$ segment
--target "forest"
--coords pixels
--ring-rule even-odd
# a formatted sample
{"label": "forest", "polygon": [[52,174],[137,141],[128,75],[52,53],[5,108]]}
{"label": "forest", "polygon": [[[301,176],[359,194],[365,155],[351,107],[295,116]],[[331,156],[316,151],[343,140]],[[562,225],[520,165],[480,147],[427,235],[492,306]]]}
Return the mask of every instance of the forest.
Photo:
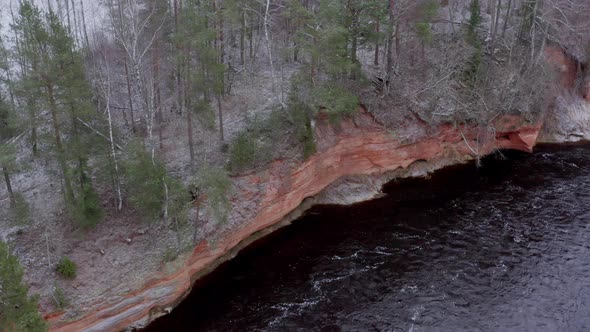
{"label": "forest", "polygon": [[[335,124],[356,114],[361,106],[406,142],[414,142],[424,136],[400,130],[414,120],[428,125],[476,123],[485,127],[501,114],[516,114],[535,122],[553,101],[549,92],[557,89],[554,71],[544,63],[544,51],[549,45],[561,49],[579,65],[583,74],[590,55],[590,4],[584,0],[100,0],[101,13],[89,13],[83,0],[12,1],[1,12],[4,22],[0,43],[0,165],[5,188],[0,187],[0,228],[35,229],[39,243],[22,245],[18,239],[0,243],[0,329],[24,331],[42,330],[47,327],[36,313],[38,297],[29,297],[21,284],[23,274],[10,250],[22,254],[30,246],[40,247],[36,251],[44,260],[25,267],[42,266],[65,280],[75,275],[76,265],[61,258],[56,233],[90,234],[107,219],[125,220],[130,230],[144,223],[152,233],[164,228],[173,236],[165,255],[170,260],[229,222],[234,196],[233,177],[266,168],[269,163],[279,159],[304,161],[317,151],[314,129],[319,116]],[[42,291],[51,308],[68,307],[66,282]],[[586,76],[576,77],[577,90],[587,89]],[[44,190],[31,190],[42,182]],[[1,241],[11,238],[2,233]]]}

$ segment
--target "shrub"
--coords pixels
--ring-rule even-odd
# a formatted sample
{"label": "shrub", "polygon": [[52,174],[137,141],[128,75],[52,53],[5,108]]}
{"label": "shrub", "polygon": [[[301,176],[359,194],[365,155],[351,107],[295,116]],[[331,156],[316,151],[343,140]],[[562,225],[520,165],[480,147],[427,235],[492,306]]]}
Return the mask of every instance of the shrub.
{"label": "shrub", "polygon": [[215,221],[219,223],[223,223],[227,221],[228,216],[231,206],[228,195],[229,196],[232,183],[226,171],[222,169],[214,168],[205,168],[198,174],[197,184],[202,191],[207,195],[213,214]]}
{"label": "shrub", "polygon": [[58,264],[56,268],[57,273],[62,277],[68,279],[73,279],[76,277],[76,273],[77,267],[75,263],[67,257],[63,257]]}
{"label": "shrub", "polygon": [[304,158],[306,159],[316,152],[316,148],[313,128],[311,122],[314,113],[310,106],[296,99],[291,99],[288,109],[290,115],[293,121],[293,125],[298,140],[302,145]]}
{"label": "shrub", "polygon": [[61,310],[68,306],[69,305],[69,301],[66,296],[62,288],[56,286],[54,290],[54,292],[52,298],[54,304],[57,309]]}
{"label": "shrub", "polygon": [[168,247],[164,252],[163,257],[162,259],[164,263],[168,263],[173,261],[178,257],[179,253],[177,249]]}
{"label": "shrub", "polygon": [[73,214],[75,223],[83,228],[87,229],[95,227],[102,219],[103,213],[100,203],[100,198],[93,186],[89,177],[84,174],[82,176],[82,187],[79,196],[73,204]]}
{"label": "shrub", "polygon": [[188,192],[180,181],[168,175],[164,163],[157,159],[153,161],[150,154],[144,150],[142,146],[138,144],[134,144],[130,150],[131,152],[124,164],[130,203],[141,213],[146,221],[151,222],[159,221],[165,206],[168,208],[168,216],[183,219],[189,200],[187,196]]}
{"label": "shrub", "polygon": [[153,164],[150,154],[145,151],[141,145],[136,144],[132,146],[130,155],[125,164],[125,172],[129,194],[129,202],[144,216],[145,220],[151,222],[159,220],[165,199],[165,192],[162,180],[166,175],[166,171],[164,165],[157,159]]}
{"label": "shrub", "polygon": [[248,133],[244,132],[238,135],[238,136],[232,143],[229,150],[230,154],[229,166],[232,171],[241,171],[246,169],[252,166],[255,162],[257,158],[257,152],[258,148],[255,139]]}
{"label": "shrub", "polygon": [[326,84],[314,91],[314,94],[317,105],[324,107],[332,122],[337,122],[347,116],[354,114],[358,109],[359,105],[359,101],[358,97],[346,89],[335,84]]}

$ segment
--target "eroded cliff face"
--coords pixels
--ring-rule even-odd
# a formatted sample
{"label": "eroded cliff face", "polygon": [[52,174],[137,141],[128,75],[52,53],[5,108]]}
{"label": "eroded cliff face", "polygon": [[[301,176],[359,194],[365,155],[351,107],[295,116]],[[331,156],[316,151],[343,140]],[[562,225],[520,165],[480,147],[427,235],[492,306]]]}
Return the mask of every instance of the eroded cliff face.
{"label": "eroded cliff face", "polygon": [[[379,123],[362,108],[353,119],[346,120],[336,127],[321,119],[315,127],[318,152],[303,163],[297,164],[287,161],[275,161],[266,170],[234,179],[243,183],[239,197],[246,201],[256,194],[255,207],[243,215],[255,216],[240,222],[238,227],[219,236],[213,245],[203,241],[185,258],[181,268],[172,273],[159,272],[140,289],[83,309],[79,319],[67,322],[63,314],[50,314],[46,316],[52,331],[116,331],[132,326],[143,326],[162,312],[178,303],[189,290],[196,279],[209,272],[222,262],[233,257],[238,251],[253,241],[277,228],[287,224],[315,203],[349,203],[366,199],[378,194],[379,189],[370,190],[343,201],[335,196],[330,196],[326,190],[352,177],[371,179],[371,188],[378,188],[393,176],[410,176],[423,173],[450,164],[459,163],[488,154],[497,149],[511,149],[531,151],[536,142],[541,123],[529,123],[516,116],[502,116],[486,126],[465,125],[459,126],[446,125],[430,130],[431,134],[414,142],[400,142],[393,133]],[[419,164],[429,166],[418,169]]]}
{"label": "eroded cliff face", "polygon": [[547,92],[556,94],[548,98],[552,101],[547,110],[543,127],[539,138],[541,142],[560,142],[577,141],[585,139],[590,139],[590,69],[587,64],[579,61],[569,54],[562,48],[555,46],[548,46],[545,50],[545,57],[549,68],[555,72],[557,86],[555,90]]}

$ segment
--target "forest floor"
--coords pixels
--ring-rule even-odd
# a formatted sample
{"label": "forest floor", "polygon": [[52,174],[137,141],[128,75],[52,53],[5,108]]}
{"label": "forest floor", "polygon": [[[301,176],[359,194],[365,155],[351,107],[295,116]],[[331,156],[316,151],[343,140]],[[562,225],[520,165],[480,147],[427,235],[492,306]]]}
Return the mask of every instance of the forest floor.
{"label": "forest floor", "polygon": [[[41,310],[46,313],[58,310],[54,295],[57,288],[61,288],[72,308],[82,311],[93,303],[115,301],[121,295],[139,288],[152,278],[169,269],[174,269],[175,257],[193,249],[192,237],[195,209],[190,210],[190,220],[182,225],[160,222],[150,224],[143,221],[138,212],[127,206],[119,213],[112,207],[115,196],[108,181],[98,181],[104,174],[93,174],[106,213],[103,220],[96,228],[89,230],[79,229],[69,222],[63,212],[63,203],[59,173],[57,168],[50,158],[33,158],[26,146],[27,141],[23,138],[20,151],[28,151],[18,155],[19,165],[27,165],[11,175],[14,190],[22,194],[30,206],[31,223],[15,224],[8,212],[8,193],[4,187],[0,186],[0,240],[8,241],[25,269],[25,277],[31,292],[40,295]],[[233,90],[222,102],[224,121],[225,143],[220,140],[217,121],[213,129],[194,121],[195,162],[191,164],[188,146],[186,119],[175,116],[164,117],[175,120],[165,121],[162,127],[162,148],[159,152],[171,175],[182,180],[187,184],[194,180],[198,169],[205,165],[223,167],[226,163],[227,154],[222,152],[223,145],[228,143],[256,117],[266,117],[284,95],[277,91],[287,91],[290,77],[297,69],[297,65],[285,65],[277,75],[277,85],[273,93],[271,73],[264,65],[254,70],[242,71],[236,76]],[[199,231],[196,239],[214,236],[225,229],[232,227],[232,221],[220,228],[208,220],[206,209],[201,209]],[[62,257],[68,257],[77,264],[77,277],[73,280],[65,280],[59,277],[55,270],[56,265]],[[234,189],[243,186],[238,181],[234,181]],[[77,314],[75,309],[67,314],[73,316]],[[124,121],[120,114],[116,121]],[[284,87],[280,87],[281,75]]]}

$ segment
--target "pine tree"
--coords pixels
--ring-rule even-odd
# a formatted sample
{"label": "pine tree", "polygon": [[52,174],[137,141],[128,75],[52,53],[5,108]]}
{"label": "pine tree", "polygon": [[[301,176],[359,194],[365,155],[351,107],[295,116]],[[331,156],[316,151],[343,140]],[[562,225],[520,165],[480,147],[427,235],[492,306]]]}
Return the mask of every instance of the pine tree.
{"label": "pine tree", "polygon": [[354,40],[358,40],[359,27],[354,27],[356,18],[350,15],[357,9],[348,9],[340,0],[322,0],[317,12],[310,11],[295,0],[290,3],[289,13],[294,14],[297,20],[301,22],[300,29],[297,33],[306,64],[305,70],[309,73],[309,79],[300,79],[295,83],[300,86],[293,90],[292,98],[296,95],[296,99],[311,106],[315,109],[324,108],[333,115],[347,113],[358,106],[358,101],[349,90],[343,86],[350,76],[354,78],[359,75],[349,75],[353,73],[358,73],[360,69],[356,54],[356,48]]}
{"label": "pine tree", "polygon": [[156,222],[162,218],[166,219],[171,218],[175,220],[184,219],[188,201],[185,197],[186,190],[180,182],[168,175],[164,163],[157,159],[152,159],[151,155],[146,152],[141,145],[136,142],[130,146],[129,152],[130,154],[125,167],[130,202],[145,219],[148,222]]}
{"label": "pine tree", "polygon": [[480,25],[482,20],[481,15],[481,9],[480,5],[479,0],[471,0],[470,7],[469,5],[470,16],[468,24],[468,37],[470,38],[472,43],[477,42],[477,30]]}
{"label": "pine tree", "polygon": [[81,55],[75,50],[74,41],[55,13],[51,11],[44,17],[39,9],[29,1],[23,1],[19,13],[19,17],[14,29],[19,33],[22,47],[20,55],[27,66],[23,67],[23,93],[37,95],[50,112],[54,151],[60,169],[66,205],[73,220],[82,227],[92,227],[102,218],[98,197],[90,181],[88,165],[89,147],[96,144],[89,144],[90,133],[81,127],[81,123],[91,123],[92,95],[85,73]]}
{"label": "pine tree", "polygon": [[23,270],[15,256],[11,254],[6,243],[0,241],[0,330],[4,331],[25,332],[39,332],[46,331],[47,327],[45,322],[38,311],[38,296],[28,297],[28,289],[23,283]]}
{"label": "pine tree", "polygon": [[[0,36],[0,138],[0,168],[9,197],[10,203],[10,210],[12,213],[12,219],[18,223],[27,223],[30,219],[30,213],[28,205],[23,196],[19,193],[14,191],[11,180],[11,173],[18,169],[16,161],[16,147],[17,142],[26,132],[21,129],[22,124],[16,111],[17,109],[16,98],[14,90],[14,82],[12,76],[12,69],[10,65],[9,50],[5,48],[2,38]],[[2,90],[7,91],[4,94]],[[4,96],[8,93],[8,97]]]}
{"label": "pine tree", "polygon": [[436,1],[432,0],[428,0],[419,4],[419,21],[415,25],[417,32],[418,37],[422,44],[422,57],[426,56],[425,55],[425,47],[432,42],[432,34],[431,23],[434,18],[438,12],[439,5]]}
{"label": "pine tree", "polygon": [[20,71],[20,79],[15,84],[15,93],[19,99],[24,101],[24,108],[27,114],[27,123],[30,129],[31,148],[34,156],[39,156],[38,144],[39,140],[38,129],[39,123],[39,111],[41,104],[37,97],[41,95],[42,84],[40,80],[34,76],[36,71],[41,67],[41,55],[37,49],[38,45],[36,40],[46,40],[46,34],[43,28],[43,23],[41,17],[41,12],[28,1],[22,1],[18,14],[15,18],[11,26],[16,44],[14,56],[15,62],[18,63]]}
{"label": "pine tree", "polygon": [[10,175],[10,171],[14,168],[15,160],[15,155],[14,148],[9,144],[9,140],[14,137],[14,127],[12,123],[11,114],[9,106],[4,100],[1,91],[0,94],[0,167],[2,170],[4,181],[9,195],[11,206],[15,208],[16,202],[16,197],[11,184]]}
{"label": "pine tree", "polygon": [[183,4],[183,9],[179,16],[179,30],[176,39],[182,50],[179,56],[183,68],[181,76],[184,77],[184,89],[193,93],[185,95],[185,104],[187,108],[187,131],[189,139],[188,145],[191,152],[191,158],[194,159],[192,136],[192,114],[199,114],[201,122],[208,117],[202,117],[211,110],[209,106],[214,96],[217,102],[218,114],[218,122],[221,140],[224,140],[223,118],[222,99],[225,93],[225,80],[226,66],[222,61],[222,51],[220,46],[214,47],[219,43],[219,36],[218,25],[220,21],[219,13],[211,2],[189,0]]}
{"label": "pine tree", "polygon": [[482,61],[482,48],[479,36],[477,30],[480,26],[482,18],[481,17],[481,9],[479,0],[471,0],[469,9],[470,11],[470,17],[468,22],[467,41],[474,48],[474,52],[467,64],[467,67],[464,73],[464,79],[469,86],[474,86],[478,78]]}

